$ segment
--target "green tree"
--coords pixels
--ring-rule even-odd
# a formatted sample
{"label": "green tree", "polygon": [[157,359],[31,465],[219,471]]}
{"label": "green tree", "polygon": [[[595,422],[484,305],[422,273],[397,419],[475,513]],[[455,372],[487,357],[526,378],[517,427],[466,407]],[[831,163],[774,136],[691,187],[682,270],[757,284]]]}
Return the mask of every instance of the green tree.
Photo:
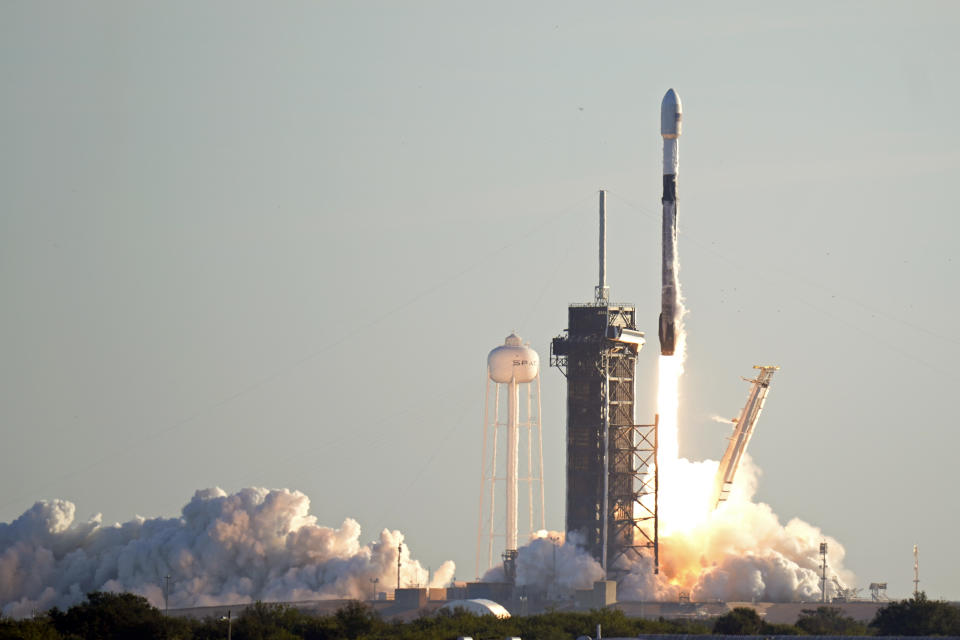
{"label": "green tree", "polygon": [[746,607],[738,607],[725,614],[718,617],[714,622],[713,631],[715,634],[738,635],[756,635],[760,633],[762,625],[762,621],[760,617],[754,609]]}
{"label": "green tree", "polygon": [[139,640],[143,638],[169,638],[179,637],[180,622],[173,621],[170,627],[177,627],[177,633],[169,633],[167,619],[143,597],[129,593],[91,592],[85,602],[70,607],[65,613],[54,607],[50,612],[50,620],[58,632],[66,638],[77,637],[87,640]]}
{"label": "green tree", "polygon": [[47,615],[39,615],[32,618],[21,620],[14,620],[0,617],[0,640],[59,640],[63,637],[56,630]]}
{"label": "green tree", "polygon": [[907,636],[930,635],[960,635],[960,609],[955,605],[942,601],[932,601],[927,598],[926,593],[922,592],[910,599],[891,603],[879,609],[869,626],[879,635],[898,635]]}
{"label": "green tree", "polygon": [[341,638],[340,633],[336,619],[332,616],[320,616],[304,614],[301,618],[296,629],[296,633],[304,640],[335,640]]}
{"label": "green tree", "polygon": [[376,631],[382,625],[379,616],[371,607],[353,599],[343,607],[337,610],[334,615],[341,637],[352,639],[360,638]]}
{"label": "green tree", "polygon": [[782,623],[769,623],[765,621],[761,624],[760,634],[766,636],[780,636],[801,635],[801,631],[794,625]]}
{"label": "green tree", "polygon": [[805,634],[814,635],[867,635],[867,625],[843,614],[841,608],[822,606],[814,610],[804,609],[798,618],[795,626]]}
{"label": "green tree", "polygon": [[383,632],[371,637],[384,638],[396,638],[400,640],[446,640],[460,636],[469,636],[477,638],[503,637],[507,635],[521,635],[515,631],[516,621],[498,619],[492,615],[479,616],[461,609],[453,611],[444,610],[432,615],[422,615],[408,623],[392,622]]}
{"label": "green tree", "polygon": [[[290,606],[277,603],[265,603],[258,601],[244,609],[233,624],[232,637],[236,640],[298,640],[299,636],[293,631],[301,621],[303,614]],[[221,623],[222,629],[225,623]]]}

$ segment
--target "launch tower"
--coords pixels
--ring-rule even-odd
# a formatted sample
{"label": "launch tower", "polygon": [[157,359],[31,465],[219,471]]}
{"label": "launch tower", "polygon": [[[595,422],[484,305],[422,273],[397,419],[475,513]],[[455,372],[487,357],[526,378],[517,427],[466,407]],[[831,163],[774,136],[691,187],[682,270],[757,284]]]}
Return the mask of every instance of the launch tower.
{"label": "launch tower", "polygon": [[606,278],[605,231],[605,192],[600,190],[599,207],[600,234],[599,281],[593,302],[568,306],[568,330],[552,340],[550,364],[559,368],[567,379],[567,456],[566,531],[580,535],[585,547],[607,572],[608,577],[615,577],[623,557],[652,551],[653,567],[657,566],[657,518],[656,425],[635,425],[635,376],[637,355],[644,343],[644,334],[636,330],[635,307],[631,304],[610,302]]}

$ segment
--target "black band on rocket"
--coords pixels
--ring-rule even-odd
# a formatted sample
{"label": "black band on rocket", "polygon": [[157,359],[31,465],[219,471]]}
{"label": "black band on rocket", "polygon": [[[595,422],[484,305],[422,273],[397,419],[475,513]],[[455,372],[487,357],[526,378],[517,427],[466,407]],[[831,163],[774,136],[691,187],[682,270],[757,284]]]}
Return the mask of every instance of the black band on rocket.
{"label": "black band on rocket", "polygon": [[672,174],[665,174],[663,177],[663,193],[662,202],[676,202],[676,175]]}

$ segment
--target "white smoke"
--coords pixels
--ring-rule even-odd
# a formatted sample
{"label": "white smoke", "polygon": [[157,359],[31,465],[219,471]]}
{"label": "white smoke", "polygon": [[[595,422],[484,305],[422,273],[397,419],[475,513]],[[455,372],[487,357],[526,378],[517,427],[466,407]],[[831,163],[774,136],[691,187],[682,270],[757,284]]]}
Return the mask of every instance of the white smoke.
{"label": "white smoke", "polygon": [[[828,542],[828,577],[836,575],[842,584],[853,584],[856,578],[842,566],[845,553],[842,545],[816,527],[795,518],[783,525],[770,506],[753,500],[760,471],[745,454],[729,498],[715,511],[705,510],[704,515],[688,528],[682,527],[660,536],[660,572],[654,575],[651,557],[646,556],[623,566],[627,573],[619,582],[618,599],[624,601],[676,601],[683,590],[695,601],[754,601],[789,602],[818,600],[820,596],[819,543]],[[545,593],[555,589],[590,589],[594,581],[603,579],[603,568],[572,538],[556,546],[549,538],[559,536],[552,533],[545,537],[538,537],[518,550],[517,585],[534,587]],[[681,471],[689,466],[691,474],[711,478],[717,467],[717,461],[691,462],[680,458]],[[483,579],[490,581],[503,580],[502,567],[495,567]],[[701,473],[704,468],[712,473]]]}
{"label": "white smoke", "polygon": [[[544,591],[554,587],[566,591],[578,589],[590,589],[595,581],[603,579],[604,572],[601,566],[582,546],[582,540],[574,533],[567,534],[551,531],[541,531],[531,538],[530,542],[518,549],[516,584],[520,586],[531,586]],[[502,565],[498,565],[487,572],[481,579],[486,582],[500,582],[506,580]]]}
{"label": "white smoke", "polygon": [[590,589],[594,582],[603,578],[603,571],[598,562],[583,549],[575,534],[569,534],[558,547],[548,538],[535,539],[518,552],[517,567],[517,584],[521,586],[546,584],[551,579],[562,589]]}
{"label": "white smoke", "polygon": [[629,579],[621,586],[620,597],[624,599],[675,599],[681,591],[687,591],[694,600],[752,601],[757,600],[780,602],[817,600],[820,595],[820,542],[828,542],[828,576],[836,575],[842,583],[851,584],[855,581],[854,575],[843,567],[845,551],[842,545],[816,527],[794,517],[783,525],[770,506],[753,500],[760,471],[745,454],[729,498],[692,529],[672,532],[660,538],[660,576],[652,581],[646,567],[635,567]]}
{"label": "white smoke", "polygon": [[[230,495],[217,488],[197,491],[178,518],[135,519],[122,524],[103,526],[99,514],[86,522],[75,522],[75,505],[63,500],[41,501],[10,523],[0,523],[0,609],[6,615],[20,617],[55,606],[66,608],[81,601],[86,593],[97,590],[133,592],[144,596],[156,606],[163,605],[164,576],[170,575],[169,604],[171,608],[268,601],[291,601],[332,598],[369,598],[372,578],[387,586],[396,580],[398,546],[404,539],[402,532],[384,529],[373,543],[360,544],[360,525],[349,517],[336,529],[319,525],[309,511],[309,498],[299,491],[247,488]],[[453,576],[454,564],[446,561],[429,580],[428,571],[409,556],[409,545],[402,545],[401,578],[403,585],[445,586]]]}

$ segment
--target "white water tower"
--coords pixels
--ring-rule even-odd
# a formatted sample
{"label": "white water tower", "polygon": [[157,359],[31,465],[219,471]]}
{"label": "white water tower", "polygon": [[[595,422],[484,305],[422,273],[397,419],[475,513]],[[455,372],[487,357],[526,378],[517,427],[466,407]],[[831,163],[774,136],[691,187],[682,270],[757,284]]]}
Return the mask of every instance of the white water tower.
{"label": "white water tower", "polygon": [[[539,363],[539,354],[512,332],[502,344],[488,354],[481,475],[481,487],[477,550],[477,578],[481,576],[481,568],[488,569],[493,566],[495,540],[503,539],[503,554],[514,552],[518,549],[519,516],[522,502],[528,536],[545,527]],[[520,497],[521,484],[526,488],[525,500]],[[501,470],[497,467],[500,460],[505,462]],[[503,506],[498,509],[501,498]]]}

